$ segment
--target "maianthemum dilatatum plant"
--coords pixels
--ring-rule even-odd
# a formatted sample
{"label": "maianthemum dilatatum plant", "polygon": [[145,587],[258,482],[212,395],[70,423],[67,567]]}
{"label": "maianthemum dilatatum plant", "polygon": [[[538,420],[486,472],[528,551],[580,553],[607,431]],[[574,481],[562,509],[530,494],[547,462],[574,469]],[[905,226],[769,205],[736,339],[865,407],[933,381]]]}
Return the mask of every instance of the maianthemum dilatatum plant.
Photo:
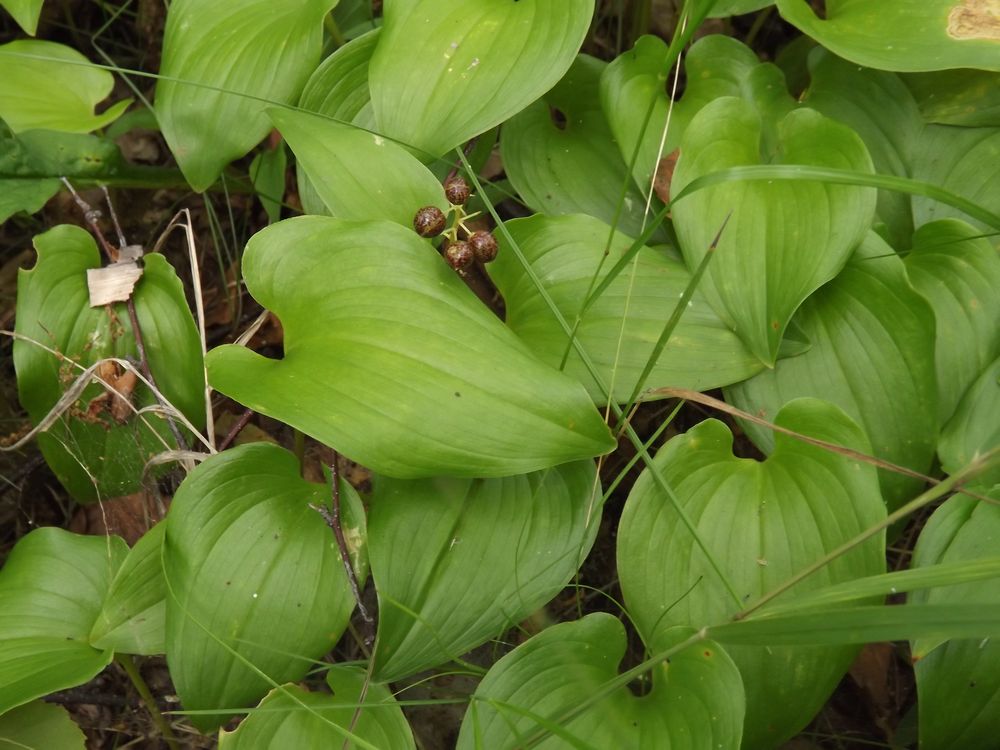
{"label": "maianthemum dilatatum plant", "polygon": [[[193,316],[177,273],[160,253],[137,253],[66,224],[35,236],[35,267],[19,273],[13,351],[19,394],[46,462],[76,501],[89,504],[133,492],[172,461],[186,471],[166,517],[135,544],[43,527],[21,538],[0,572],[0,740],[21,747],[83,748],[83,738],[65,712],[39,698],[87,682],[115,659],[145,688],[132,657],[163,654],[188,723],[226,748],[413,748],[406,687],[431,670],[476,676],[457,739],[458,748],[779,748],[820,711],[865,642],[908,641],[915,665],[920,749],[996,750],[1000,725],[1000,265],[1000,16],[988,0],[827,0],[821,16],[804,0],[689,0],[682,4],[670,43],[648,34],[610,60],[580,52],[605,9],[588,0],[385,0],[378,17],[360,0],[172,0],[151,111],[180,172],[129,165],[108,135],[131,102],[94,110],[124,71],[57,43],[23,37],[0,48],[0,218],[37,210],[65,184],[158,185],[181,179],[203,192],[275,131],[285,145],[258,151],[250,174],[274,221],[249,239],[240,264],[246,291],[283,324],[283,356],[265,357],[239,341],[206,349],[200,299]],[[333,469],[325,484],[303,479],[298,455],[267,441],[228,447],[213,434],[212,390],[372,469],[372,491],[363,497]],[[607,515],[615,532],[620,604],[523,630],[472,663],[462,657],[534,615],[576,578]],[[710,417],[660,444],[669,416],[641,436],[629,421],[636,404],[672,396],[736,417],[765,460],[735,457],[730,426]],[[774,64],[735,38],[702,32],[706,18],[774,12],[802,32]],[[918,510],[931,509],[908,567],[886,571],[886,536]],[[323,661],[351,626],[367,658],[354,664]],[[43,2],[0,0],[29,36],[34,34]],[[288,147],[304,215],[281,219]],[[616,478],[598,470],[621,442],[633,457]],[[503,319],[471,290],[485,286],[503,297]],[[645,654],[623,667],[630,632]],[[183,745],[149,700],[167,742]],[[374,589],[377,614],[358,595]]]}

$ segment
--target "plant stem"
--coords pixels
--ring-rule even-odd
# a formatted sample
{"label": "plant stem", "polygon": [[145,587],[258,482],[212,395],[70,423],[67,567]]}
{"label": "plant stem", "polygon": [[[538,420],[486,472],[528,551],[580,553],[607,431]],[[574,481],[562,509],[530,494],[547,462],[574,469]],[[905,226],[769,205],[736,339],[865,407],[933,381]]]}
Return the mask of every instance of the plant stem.
{"label": "plant stem", "polygon": [[180,750],[181,746],[177,738],[166,719],[159,710],[155,700],[132,657],[126,654],[117,654],[115,660],[125,671],[134,686],[165,741],[172,750]]}

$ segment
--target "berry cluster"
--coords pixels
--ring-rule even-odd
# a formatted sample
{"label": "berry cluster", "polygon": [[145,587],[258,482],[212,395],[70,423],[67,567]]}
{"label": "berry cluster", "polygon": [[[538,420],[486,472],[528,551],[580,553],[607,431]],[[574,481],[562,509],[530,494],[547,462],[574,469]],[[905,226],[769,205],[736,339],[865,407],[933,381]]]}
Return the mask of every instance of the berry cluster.
{"label": "berry cluster", "polygon": [[[447,214],[434,206],[426,206],[418,210],[413,219],[413,226],[418,235],[425,238],[435,237],[443,233],[446,239],[443,248],[443,256],[450,266],[461,273],[475,262],[488,263],[495,259],[498,251],[498,243],[491,232],[482,230],[470,232],[464,222],[476,214],[465,214],[464,207],[470,196],[469,184],[460,176],[452,175],[444,183],[445,195],[450,205],[448,213],[454,213],[456,218],[451,228],[446,230],[447,222]],[[465,238],[460,240],[459,232]]]}

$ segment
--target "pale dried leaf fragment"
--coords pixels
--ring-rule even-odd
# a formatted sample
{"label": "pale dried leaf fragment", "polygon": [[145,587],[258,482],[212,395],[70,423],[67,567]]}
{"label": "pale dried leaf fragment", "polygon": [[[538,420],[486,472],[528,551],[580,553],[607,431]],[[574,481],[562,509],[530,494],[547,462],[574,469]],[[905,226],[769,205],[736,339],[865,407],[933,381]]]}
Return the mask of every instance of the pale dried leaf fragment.
{"label": "pale dried leaf fragment", "polygon": [[142,246],[130,245],[119,250],[117,261],[103,268],[87,270],[89,301],[90,307],[96,307],[116,302],[125,302],[129,300],[143,272],[141,260],[143,253]]}
{"label": "pale dried leaf fragment", "polygon": [[949,12],[947,31],[952,38],[960,40],[983,39],[1000,41],[1000,0],[962,0]]}

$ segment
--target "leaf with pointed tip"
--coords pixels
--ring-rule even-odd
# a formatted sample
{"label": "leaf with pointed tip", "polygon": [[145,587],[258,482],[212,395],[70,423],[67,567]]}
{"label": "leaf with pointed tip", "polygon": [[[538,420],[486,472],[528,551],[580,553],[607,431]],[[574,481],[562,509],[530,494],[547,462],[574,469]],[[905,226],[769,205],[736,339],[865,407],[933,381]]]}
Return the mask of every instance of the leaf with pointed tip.
{"label": "leaf with pointed tip", "polygon": [[406,150],[383,137],[355,127],[305,113],[271,108],[267,113],[296,155],[299,170],[305,173],[312,187],[327,209],[324,213],[344,219],[386,219],[412,229],[414,216],[422,207],[435,206],[444,211],[449,207],[442,186],[430,171]]}
{"label": "leaf with pointed tip", "polygon": [[[774,368],[727,389],[726,400],[742,409],[769,419],[787,402],[802,395],[823,398],[839,406],[865,429],[877,457],[926,473],[934,457],[938,426],[937,385],[934,363],[935,318],[931,307],[910,285],[903,263],[883,240],[871,231],[841,273],[805,301],[793,319],[813,343],[809,351],[795,357],[778,360]],[[879,475],[884,497],[891,511],[920,490],[923,482],[883,470]],[[767,453],[775,446],[772,431],[747,422],[743,427],[759,447]]]}
{"label": "leaf with pointed tip", "polygon": [[376,477],[369,518],[371,572],[378,590],[380,618],[373,678],[383,682],[393,681],[454,659],[526,618],[562,590],[589,552],[600,522],[600,489],[593,461],[579,461],[528,474],[497,479],[475,480],[441,478],[406,482]]}
{"label": "leaf with pointed tip", "polygon": [[[210,457],[189,474],[176,492],[168,514],[163,554],[166,591],[166,653],[171,674],[185,708],[194,710],[229,709],[252,705],[274,684],[301,679],[341,637],[355,604],[332,532],[312,505],[325,505],[330,488],[300,479],[297,459],[281,448],[267,443],[252,443]],[[364,545],[363,509],[353,488],[341,480],[345,536],[359,551]],[[219,726],[229,715],[201,714],[190,718],[202,730]],[[366,576],[362,565],[358,578]]]}
{"label": "leaf with pointed tip", "polygon": [[95,648],[89,641],[89,634],[100,610],[112,578],[127,554],[127,547],[120,537],[81,536],[56,528],[41,528],[23,537],[13,549],[0,573],[0,713],[52,692],[87,682],[111,661],[112,651]]}
{"label": "leaf with pointed tip", "polygon": [[[948,474],[955,474],[977,457],[1000,445],[1000,357],[991,363],[970,386],[959,403],[955,412],[942,431],[937,447],[942,467]],[[1000,469],[994,469],[975,478],[975,484],[990,487],[1000,482]]]}
{"label": "leaf with pointed tip", "polygon": [[[773,365],[788,321],[804,299],[839,272],[872,223],[877,193],[871,188],[815,182],[728,182],[699,191],[678,202],[673,210],[674,224],[688,268],[696,268],[729,216],[718,249],[699,288],[725,323],[735,329],[746,344],[765,364]],[[673,180],[675,194],[698,177],[726,168],[763,163],[815,165],[871,173],[871,160],[861,138],[849,128],[808,109],[795,110],[775,123],[762,119],[749,102],[725,96],[704,107],[692,121],[681,144],[681,153]]]}
{"label": "leaf with pointed tip", "polygon": [[775,0],[782,17],[837,55],[863,66],[893,71],[926,71],[965,67],[1000,70],[1000,48],[998,44],[994,5],[976,0],[882,0],[876,4],[852,0],[826,0],[824,19],[817,16],[807,0]]}
{"label": "leaf with pointed tip", "polygon": [[31,36],[35,35],[44,0],[0,0],[0,6],[7,10],[22,29]]}
{"label": "leaf with pointed tip", "polygon": [[[625,505],[618,535],[618,567],[625,603],[646,643],[675,624],[696,627],[725,622],[747,604],[886,517],[874,468],[785,435],[777,435],[774,453],[764,463],[733,457],[730,429],[717,420],[708,420],[668,442],[636,482]],[[825,702],[857,652],[850,646],[815,648],[734,646],[729,652],[742,674],[748,700],[744,736],[744,747],[774,747],[800,729]],[[838,407],[813,399],[795,399],[780,410],[774,422],[797,432],[865,452],[871,449],[861,430]],[[789,596],[884,571],[884,535],[878,535],[836,559],[797,585]],[[724,584],[650,472],[658,469],[730,583]]]}
{"label": "leaf with pointed tip", "polygon": [[258,750],[262,748],[302,748],[341,747],[349,736],[354,741],[346,747],[376,750],[404,750],[415,747],[411,730],[395,698],[386,685],[367,682],[365,670],[356,667],[327,665],[326,682],[334,694],[309,692],[295,685],[286,685],[271,691],[254,711],[232,732],[221,731],[219,741],[219,750]]}
{"label": "leaf with pointed tip", "polygon": [[985,368],[1000,354],[1000,294],[1000,256],[988,240],[965,222],[949,219],[922,226],[913,237],[913,249],[904,259],[913,286],[929,301],[934,310],[937,323],[935,358],[937,372],[939,417],[942,424],[947,423],[968,388]]}
{"label": "leaf with pointed tip", "polygon": [[78,725],[74,722],[64,707],[41,701],[34,701],[7,712],[0,716],[0,747],[16,748],[20,750],[86,750],[86,738]]}
{"label": "leaf with pointed tip", "polygon": [[321,57],[323,19],[337,0],[230,0],[224,3],[205,3],[198,0],[175,0],[170,4],[164,33],[162,61],[154,106],[164,137],[186,178],[194,189],[202,192],[215,181],[229,162],[244,155],[266,135],[271,126],[264,112],[268,106],[293,103]]}
{"label": "leaf with pointed tip", "polygon": [[[629,398],[669,316],[691,279],[686,267],[660,249],[642,248],[636,257],[634,279],[631,268],[622,273],[587,311],[576,334],[606,383],[614,382],[614,398],[621,403]],[[572,321],[590,288],[592,278],[601,264],[610,228],[593,218],[581,215],[556,217],[538,216],[506,222],[508,231],[564,315]],[[669,385],[704,390],[740,381],[761,370],[762,365],[696,292],[646,384],[652,387]],[[507,304],[507,324],[543,360],[558,368],[567,346],[567,336],[503,239],[501,251],[491,266],[491,274]],[[585,385],[597,403],[604,400],[598,387],[574,350],[567,361],[566,371]],[[617,259],[631,246],[633,240],[616,232],[611,247],[611,259],[603,264],[600,282]]]}
{"label": "leaf with pointed tip", "polygon": [[239,346],[223,346],[210,352],[207,361],[211,385],[237,401],[289,424],[387,476],[410,478],[434,476],[507,476],[607,452],[616,444],[580,384],[541,363],[471,292],[431,247],[413,232],[390,222],[357,222],[321,217],[300,217],[275,224],[251,238],[244,256],[244,277],[253,296],[280,318],[284,327],[284,359],[272,361]]}
{"label": "leaf with pointed tip", "polygon": [[40,129],[85,133],[104,127],[122,115],[132,100],[119,101],[97,116],[93,109],[111,93],[115,80],[110,72],[91,66],[87,58],[73,48],[53,42],[38,40],[19,40],[0,46],[0,116],[13,132]]}
{"label": "leaf with pointed tip", "polygon": [[[726,652],[709,640],[679,651],[652,669],[652,690],[643,697],[635,697],[626,686],[620,686],[596,702],[592,698],[618,677],[617,666],[626,652],[626,635],[620,620],[606,613],[593,613],[577,621],[557,624],[534,636],[494,664],[477,689],[460,730],[458,750],[481,748],[504,750],[525,747],[526,738],[553,733],[532,747],[553,750],[566,747],[589,748],[727,748],[739,748],[745,700],[739,674]],[[654,647],[658,653],[678,644],[690,633],[676,629],[660,637]],[[588,703],[581,713],[578,706]]]}
{"label": "leaf with pointed tip", "polygon": [[436,157],[501,123],[549,90],[568,71],[588,30],[594,10],[594,0],[490,0],[456,5],[452,0],[413,0],[385,4],[382,33],[371,61],[370,82],[372,104],[379,129],[384,135]]}

